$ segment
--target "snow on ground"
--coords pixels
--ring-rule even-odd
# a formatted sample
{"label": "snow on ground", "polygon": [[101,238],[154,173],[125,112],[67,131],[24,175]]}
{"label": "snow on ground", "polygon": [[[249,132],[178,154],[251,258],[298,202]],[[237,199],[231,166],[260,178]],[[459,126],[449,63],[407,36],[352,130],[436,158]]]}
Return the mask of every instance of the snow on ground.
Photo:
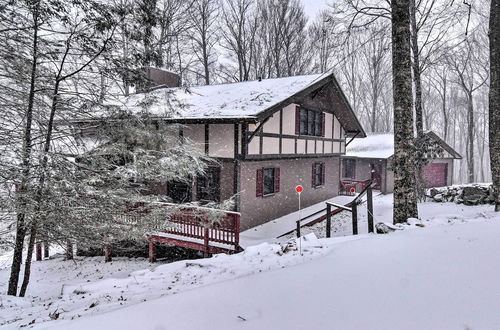
{"label": "snow on ground", "polygon": [[[296,221],[306,216],[314,213],[326,207],[325,201],[310,206],[301,210],[299,215],[299,211],[293,212],[284,216],[247,230],[240,234],[240,244],[243,248],[264,242],[277,242],[282,240],[276,240],[276,238],[296,228]],[[344,205],[355,198],[352,196],[337,196],[327,201]],[[318,217],[314,217],[304,222],[311,221]]]}
{"label": "snow on ground", "polygon": [[[33,269],[33,282],[29,290],[30,297],[24,299],[0,294],[0,324],[12,329],[32,323],[37,325],[51,320],[50,314],[59,313],[58,319],[70,320],[86,315],[93,315],[114,310],[130,304],[135,304],[168,295],[172,295],[204,285],[298,264],[325,254],[326,250],[312,237],[301,244],[302,256],[298,257],[299,252],[295,251],[282,252],[285,247],[275,244],[263,243],[257,246],[247,248],[243,253],[231,256],[220,254],[208,259],[182,261],[157,266],[150,264],[144,259],[115,258],[112,263],[104,263],[102,258],[80,258],[76,265],[69,261],[64,261],[60,258],[54,260],[35,262]],[[6,283],[9,269],[5,269],[0,272],[2,282]],[[6,292],[6,287],[0,287],[1,292]]]}
{"label": "snow on ground", "polygon": [[[43,325],[55,329],[295,329],[500,329],[500,292],[498,282],[500,274],[500,260],[497,256],[500,246],[500,217],[489,211],[479,219],[439,226],[413,227],[387,235],[360,235],[354,240],[336,244],[338,238],[320,240],[327,252],[323,257],[313,258],[290,253],[289,257],[300,261],[298,265],[283,269],[276,267],[269,271],[201,287],[92,317],[84,317],[75,321],[59,321]],[[273,264],[282,258],[271,249],[270,253],[262,255],[263,262]],[[225,259],[240,258],[236,255]]]}
{"label": "snow on ground", "polygon": [[[494,214],[490,205],[472,206],[433,202],[420,204],[421,221],[426,227],[407,226],[402,230],[386,235],[366,234],[366,206],[360,206],[360,236],[349,236],[350,214],[344,216],[344,225],[336,227],[338,237],[317,240],[311,233],[296,246],[285,245],[286,237],[279,240],[282,245],[266,243],[246,248],[245,252],[235,255],[218,255],[208,259],[182,261],[160,265],[149,264],[145,259],[118,258],[107,264],[100,258],[79,258],[76,264],[60,258],[34,263],[32,283],[28,290],[29,297],[21,298],[0,295],[0,327],[12,330],[24,325],[29,328],[88,329],[326,329],[500,329],[500,289],[498,283],[500,264],[497,253],[500,249],[500,215]],[[392,195],[378,195],[374,197],[375,222],[392,222]],[[9,268],[0,269],[0,292],[5,292]],[[310,228],[324,238],[324,230]]]}

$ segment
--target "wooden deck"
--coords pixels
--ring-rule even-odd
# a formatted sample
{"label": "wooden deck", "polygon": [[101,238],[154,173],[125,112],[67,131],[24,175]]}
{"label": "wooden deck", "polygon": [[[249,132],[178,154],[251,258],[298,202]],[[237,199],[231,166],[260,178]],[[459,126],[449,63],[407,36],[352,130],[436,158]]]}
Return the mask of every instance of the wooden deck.
{"label": "wooden deck", "polygon": [[[155,243],[161,243],[193,249],[203,252],[205,256],[211,253],[236,253],[242,251],[239,245],[240,223],[240,213],[236,212],[217,210],[201,207],[184,207],[173,210],[169,216],[168,221],[158,222],[155,227],[156,231],[148,234],[149,244],[149,258],[152,263],[156,260],[156,250]],[[171,204],[165,204],[166,207],[176,207]]]}

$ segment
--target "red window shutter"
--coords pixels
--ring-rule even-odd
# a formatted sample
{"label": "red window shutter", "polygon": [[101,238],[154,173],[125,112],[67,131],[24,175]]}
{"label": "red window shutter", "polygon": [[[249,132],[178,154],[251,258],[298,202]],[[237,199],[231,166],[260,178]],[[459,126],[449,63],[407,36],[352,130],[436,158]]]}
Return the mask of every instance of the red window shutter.
{"label": "red window shutter", "polygon": [[315,163],[313,163],[312,166],[312,178],[311,185],[314,189],[315,186],[315,184],[316,170]]}
{"label": "red window shutter", "polygon": [[261,168],[262,169],[257,169],[256,174],[256,197],[263,197],[263,169]]}
{"label": "red window shutter", "polygon": [[280,191],[280,168],[275,168],[274,171],[274,192],[276,193]]}
{"label": "red window shutter", "polygon": [[322,127],[322,136],[325,137],[325,121],[326,123],[325,117],[326,117],[324,112],[321,113]]}
{"label": "red window shutter", "polygon": [[295,109],[295,133],[296,135],[300,135],[300,106],[297,105]]}
{"label": "red window shutter", "polygon": [[325,163],[323,163],[321,164],[322,168],[322,185],[325,185]]}

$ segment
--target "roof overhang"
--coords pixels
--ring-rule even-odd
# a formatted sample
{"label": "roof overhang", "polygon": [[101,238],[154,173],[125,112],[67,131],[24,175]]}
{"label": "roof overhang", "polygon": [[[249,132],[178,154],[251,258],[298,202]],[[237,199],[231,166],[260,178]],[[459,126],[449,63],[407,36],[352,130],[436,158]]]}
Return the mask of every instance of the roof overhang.
{"label": "roof overhang", "polygon": [[[356,136],[360,138],[366,137],[366,133],[363,128],[354,112],[334,75],[330,73],[319,79],[315,82],[284,100],[264,110],[257,114],[257,118],[261,121],[273,114],[276,111],[292,103],[298,104],[313,110],[329,112],[335,114],[341,124],[344,128],[345,132],[348,137]],[[321,107],[314,106],[313,101],[322,90],[326,90],[328,103]]]}
{"label": "roof overhang", "polygon": [[454,149],[442,139],[435,133],[433,131],[429,131],[425,133],[425,134],[433,139],[446,151],[454,158],[452,159],[462,159],[462,156]]}

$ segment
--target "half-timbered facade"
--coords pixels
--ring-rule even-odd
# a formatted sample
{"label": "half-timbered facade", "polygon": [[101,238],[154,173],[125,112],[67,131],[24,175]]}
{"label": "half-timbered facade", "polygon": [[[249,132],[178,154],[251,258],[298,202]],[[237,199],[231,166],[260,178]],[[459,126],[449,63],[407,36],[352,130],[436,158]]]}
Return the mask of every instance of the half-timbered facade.
{"label": "half-timbered facade", "polygon": [[241,213],[241,230],[247,229],[295,211],[297,207],[297,198],[294,188],[300,184],[305,188],[302,197],[303,208],[338,195],[340,176],[340,156],[345,153],[346,137],[366,136],[333,74],[324,74],[271,79],[220,85],[168,88],[158,88],[150,92],[135,94],[121,101],[120,105],[133,111],[141,105],[148,104],[146,108],[142,106],[141,111],[147,111],[158,120],[181,124],[178,134],[191,141],[197,148],[216,160],[210,167],[206,176],[194,179],[191,185],[173,182],[154,185],[154,193],[168,196],[175,202],[201,201],[221,201],[236,195],[235,210]]}

